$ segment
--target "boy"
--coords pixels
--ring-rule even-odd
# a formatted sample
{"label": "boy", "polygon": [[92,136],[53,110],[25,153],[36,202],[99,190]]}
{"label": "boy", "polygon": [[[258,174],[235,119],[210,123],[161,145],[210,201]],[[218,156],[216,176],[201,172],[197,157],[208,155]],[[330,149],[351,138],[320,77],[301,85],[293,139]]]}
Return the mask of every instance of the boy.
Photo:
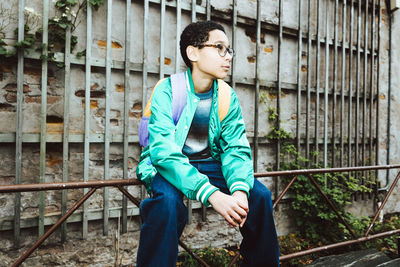
{"label": "boy", "polygon": [[140,208],[143,224],[141,230],[137,260],[137,266],[175,266],[178,252],[178,241],[187,220],[187,210],[182,201],[183,195],[191,199],[197,199],[207,206],[211,206],[222,216],[231,227],[239,227],[243,237],[240,250],[243,257],[243,266],[279,266],[279,247],[274,223],[270,190],[253,178],[251,151],[246,135],[239,102],[233,89],[221,80],[227,76],[233,55],[228,39],[222,26],[210,21],[189,24],[181,34],[180,45],[181,54],[188,68],[185,74],[187,85],[186,104],[176,125],[172,118],[172,108],[171,77],[158,82],[153,91],[151,103],[151,117],[148,125],[149,143],[143,150],[137,172],[138,178],[145,182],[152,197],[143,201]]}

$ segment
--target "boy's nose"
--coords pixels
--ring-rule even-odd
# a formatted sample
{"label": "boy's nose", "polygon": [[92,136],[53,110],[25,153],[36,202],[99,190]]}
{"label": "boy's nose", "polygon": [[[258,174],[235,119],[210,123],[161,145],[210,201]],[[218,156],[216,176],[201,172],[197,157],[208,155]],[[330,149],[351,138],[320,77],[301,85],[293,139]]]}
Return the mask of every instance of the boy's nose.
{"label": "boy's nose", "polygon": [[230,62],[231,62],[233,57],[230,53],[226,53],[225,58]]}

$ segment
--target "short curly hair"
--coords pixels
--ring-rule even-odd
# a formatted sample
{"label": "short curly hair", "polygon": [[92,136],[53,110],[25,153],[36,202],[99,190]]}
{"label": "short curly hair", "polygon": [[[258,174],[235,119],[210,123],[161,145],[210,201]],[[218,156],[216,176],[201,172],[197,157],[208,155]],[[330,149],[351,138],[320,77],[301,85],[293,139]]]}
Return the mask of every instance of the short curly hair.
{"label": "short curly hair", "polygon": [[225,33],[223,26],[215,22],[211,21],[201,21],[199,22],[191,23],[184,29],[180,37],[180,49],[181,55],[186,65],[190,68],[192,68],[192,65],[188,57],[186,52],[186,48],[190,45],[196,47],[203,44],[208,40],[209,36],[209,32],[213,30],[220,30]]}

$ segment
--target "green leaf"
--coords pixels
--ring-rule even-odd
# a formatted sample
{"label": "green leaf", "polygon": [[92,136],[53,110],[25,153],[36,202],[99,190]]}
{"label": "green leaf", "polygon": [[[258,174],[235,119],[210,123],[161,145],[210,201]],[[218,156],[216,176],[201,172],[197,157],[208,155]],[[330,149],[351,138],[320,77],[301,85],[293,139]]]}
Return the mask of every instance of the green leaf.
{"label": "green leaf", "polygon": [[67,3],[71,6],[75,6],[77,3],[77,1],[75,0],[67,0]]}
{"label": "green leaf", "polygon": [[0,55],[6,55],[7,53],[7,49],[6,49],[2,46],[0,46]]}
{"label": "green leaf", "polygon": [[86,55],[86,48],[85,50],[78,52],[76,55],[78,58],[83,57]]}
{"label": "green leaf", "polygon": [[61,8],[65,6],[66,5],[64,1],[60,0],[56,2],[55,6],[59,8]]}

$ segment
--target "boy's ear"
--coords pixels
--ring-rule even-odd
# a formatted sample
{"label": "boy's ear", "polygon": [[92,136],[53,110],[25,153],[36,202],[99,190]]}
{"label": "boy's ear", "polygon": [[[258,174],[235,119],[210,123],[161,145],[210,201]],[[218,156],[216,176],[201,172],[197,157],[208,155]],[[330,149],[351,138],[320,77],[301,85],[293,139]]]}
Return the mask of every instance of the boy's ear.
{"label": "boy's ear", "polygon": [[193,46],[188,46],[186,49],[187,56],[190,61],[194,62],[198,61],[199,54],[198,52],[198,48]]}

